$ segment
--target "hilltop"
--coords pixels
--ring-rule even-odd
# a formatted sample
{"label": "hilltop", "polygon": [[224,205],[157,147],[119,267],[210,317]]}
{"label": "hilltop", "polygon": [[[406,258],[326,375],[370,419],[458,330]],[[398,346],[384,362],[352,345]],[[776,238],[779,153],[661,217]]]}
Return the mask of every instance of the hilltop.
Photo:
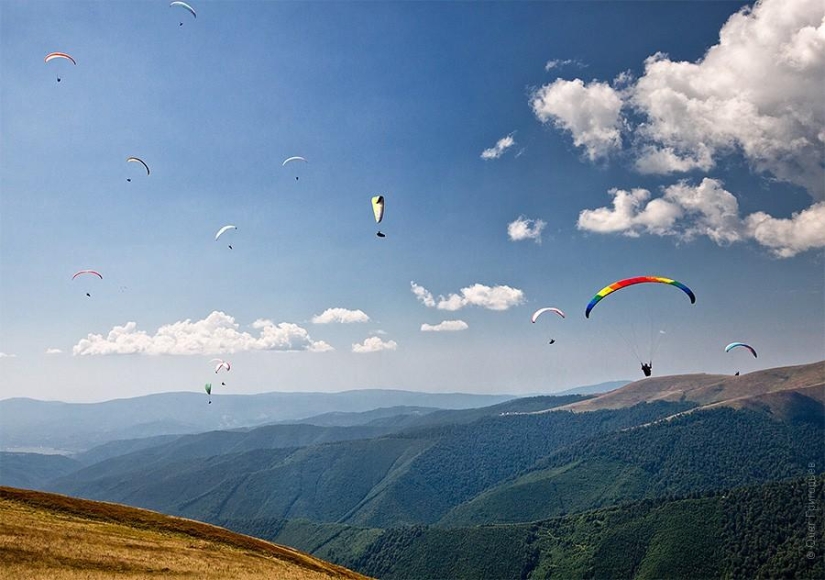
{"label": "hilltop", "polygon": [[655,401],[688,402],[698,405],[694,410],[722,406],[760,410],[781,415],[788,412],[794,412],[795,408],[804,403],[821,408],[825,398],[825,360],[809,364],[767,369],[739,376],[698,374],[679,375],[649,378],[631,383],[623,387],[589,399],[572,403],[559,409],[577,412],[626,408],[643,402],[650,403]]}
{"label": "hilltop", "polygon": [[148,577],[167,578],[176,576],[219,579],[273,578],[303,580],[342,578],[357,580],[366,577],[296,550],[237,533],[212,525],[116,504],[77,499],[59,495],[0,486],[0,578],[19,578],[56,580]]}

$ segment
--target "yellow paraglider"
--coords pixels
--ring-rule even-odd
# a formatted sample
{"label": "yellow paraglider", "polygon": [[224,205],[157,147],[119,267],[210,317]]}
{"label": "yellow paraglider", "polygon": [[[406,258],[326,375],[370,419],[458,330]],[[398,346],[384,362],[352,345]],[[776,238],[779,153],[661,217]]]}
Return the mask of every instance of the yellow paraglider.
{"label": "yellow paraglider", "polygon": [[[383,219],[385,202],[383,195],[373,196],[371,201],[375,219],[376,223],[380,223]],[[379,230],[376,235],[382,238],[386,236]]]}

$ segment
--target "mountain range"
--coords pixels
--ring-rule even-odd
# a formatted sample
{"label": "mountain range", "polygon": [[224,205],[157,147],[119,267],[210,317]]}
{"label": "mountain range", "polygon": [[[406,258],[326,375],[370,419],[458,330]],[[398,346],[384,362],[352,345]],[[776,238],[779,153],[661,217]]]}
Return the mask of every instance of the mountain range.
{"label": "mountain range", "polygon": [[[805,578],[819,569],[789,563],[791,546],[799,546],[799,531],[789,527],[806,507],[786,502],[802,494],[810,476],[817,483],[825,465],[825,361],[765,370],[740,376],[684,375],[644,379],[602,394],[524,397],[476,408],[447,410],[407,404],[352,412],[327,412],[305,422],[112,442],[67,458],[0,453],[0,484],[12,476],[19,482],[73,496],[122,503],[209,522],[296,547],[369,575],[391,578],[596,576],[687,577],[691,565],[711,576],[790,571]],[[758,547],[734,523],[750,516],[762,497],[770,500],[773,511],[789,510],[770,533],[778,534],[776,558],[763,561]],[[720,539],[687,551],[675,542],[693,534]],[[728,560],[727,550],[738,550],[742,560]],[[821,501],[821,486],[812,493]],[[579,554],[576,541],[587,548]]]}

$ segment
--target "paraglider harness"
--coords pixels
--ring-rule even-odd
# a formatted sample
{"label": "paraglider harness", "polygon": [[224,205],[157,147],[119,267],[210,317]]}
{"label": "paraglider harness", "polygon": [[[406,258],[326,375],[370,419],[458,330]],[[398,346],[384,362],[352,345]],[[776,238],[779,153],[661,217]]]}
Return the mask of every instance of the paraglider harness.
{"label": "paraglider harness", "polygon": [[645,376],[647,377],[651,376],[652,370],[652,362],[647,362],[649,363],[643,363],[641,364],[641,368]]}

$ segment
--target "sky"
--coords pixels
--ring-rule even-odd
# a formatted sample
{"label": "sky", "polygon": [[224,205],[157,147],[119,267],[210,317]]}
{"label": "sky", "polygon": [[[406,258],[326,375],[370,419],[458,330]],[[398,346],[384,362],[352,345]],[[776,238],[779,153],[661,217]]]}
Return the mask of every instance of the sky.
{"label": "sky", "polygon": [[[214,394],[390,388],[435,392],[539,394],[606,381],[642,378],[639,363],[652,357],[654,374],[743,372],[821,360],[825,349],[825,5],[819,0],[744,2],[190,2],[197,16],[165,1],[63,2],[1,0],[0,22],[0,396],[90,402],[168,391],[201,391],[205,382],[215,383]],[[680,280],[696,294],[695,305],[675,286],[643,283],[609,295],[585,318],[585,307],[599,289],[634,275]],[[376,225],[370,198],[385,196],[385,219]],[[754,346],[758,359],[743,349],[723,350],[734,340]],[[534,310],[553,306],[567,315],[548,313],[530,323]],[[43,59],[53,52],[68,53],[76,61]],[[216,375],[217,358],[232,363]]]}

